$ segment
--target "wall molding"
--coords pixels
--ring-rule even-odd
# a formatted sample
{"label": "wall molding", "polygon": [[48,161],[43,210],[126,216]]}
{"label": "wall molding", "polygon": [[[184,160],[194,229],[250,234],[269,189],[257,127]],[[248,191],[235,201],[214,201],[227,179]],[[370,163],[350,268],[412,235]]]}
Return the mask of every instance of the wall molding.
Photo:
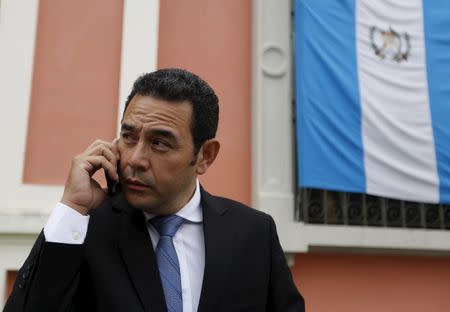
{"label": "wall molding", "polygon": [[62,187],[58,186],[34,185],[24,185],[22,181],[23,173],[29,110],[31,96],[36,35],[37,29],[39,6],[39,0],[22,1],[10,0],[2,0],[0,15],[0,66],[0,101],[8,108],[4,110],[5,116],[0,124],[0,131],[3,135],[2,145],[6,147],[2,152],[2,160],[0,164],[0,170],[2,177],[0,184],[2,195],[0,199],[0,214],[20,215],[25,214],[47,214],[61,194]]}
{"label": "wall molding", "polygon": [[132,85],[136,78],[142,74],[147,72],[151,72],[157,69],[157,57],[159,29],[159,0],[124,0],[124,6],[122,36],[121,65],[120,75],[119,94],[117,129],[117,135],[120,131],[122,114],[125,106],[126,98],[131,91]]}

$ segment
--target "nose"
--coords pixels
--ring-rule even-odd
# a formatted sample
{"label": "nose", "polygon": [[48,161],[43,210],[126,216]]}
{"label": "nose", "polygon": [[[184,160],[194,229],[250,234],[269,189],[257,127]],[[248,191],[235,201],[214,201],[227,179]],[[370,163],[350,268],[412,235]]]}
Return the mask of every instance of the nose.
{"label": "nose", "polygon": [[144,144],[140,141],[135,147],[130,158],[128,160],[128,165],[132,168],[136,170],[143,171],[145,171],[149,169],[150,163],[149,155],[147,155],[146,150]]}

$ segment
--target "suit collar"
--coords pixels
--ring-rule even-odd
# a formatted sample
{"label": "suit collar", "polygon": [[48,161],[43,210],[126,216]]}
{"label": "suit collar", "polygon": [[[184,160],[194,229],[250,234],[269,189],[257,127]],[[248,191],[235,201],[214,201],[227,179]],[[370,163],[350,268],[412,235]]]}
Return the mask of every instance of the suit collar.
{"label": "suit collar", "polygon": [[122,194],[113,199],[113,208],[122,210],[122,220],[118,244],[119,250],[130,277],[135,287],[136,291],[145,311],[166,311],[166,306],[156,259],[150,238],[148,234],[146,223],[142,212],[130,206],[126,201]]}
{"label": "suit collar", "polygon": [[218,310],[221,305],[223,286],[226,285],[226,278],[228,274],[232,257],[232,250],[231,239],[229,236],[230,229],[224,220],[228,208],[217,199],[209,194],[201,187],[201,202],[203,213],[203,224],[205,243],[205,269],[198,311],[203,312]]}
{"label": "suit collar", "polygon": [[208,209],[207,213],[211,215],[216,215],[221,216],[225,214],[229,208],[225,205],[221,204],[216,196],[213,196],[207,192],[206,191],[202,186],[200,186],[201,202],[203,210],[205,214],[205,207],[209,208]]}

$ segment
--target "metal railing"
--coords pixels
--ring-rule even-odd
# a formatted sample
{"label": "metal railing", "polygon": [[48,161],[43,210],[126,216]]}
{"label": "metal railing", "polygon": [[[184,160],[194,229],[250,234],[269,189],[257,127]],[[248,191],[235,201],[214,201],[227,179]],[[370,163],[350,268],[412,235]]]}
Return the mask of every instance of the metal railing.
{"label": "metal railing", "polygon": [[356,193],[350,193],[331,191],[316,189],[299,189],[298,192],[296,210],[297,219],[306,223],[323,224],[332,224],[393,227],[414,228],[424,228],[450,230],[450,205],[431,204],[414,202],[385,198],[375,196]]}

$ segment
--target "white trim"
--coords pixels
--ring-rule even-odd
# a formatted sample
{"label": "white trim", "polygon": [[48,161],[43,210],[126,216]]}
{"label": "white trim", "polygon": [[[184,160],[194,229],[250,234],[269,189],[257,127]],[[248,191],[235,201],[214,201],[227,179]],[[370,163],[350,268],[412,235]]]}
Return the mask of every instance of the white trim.
{"label": "white trim", "polygon": [[0,164],[1,179],[0,186],[2,193],[0,200],[0,214],[47,214],[61,194],[62,187],[25,185],[22,184],[29,110],[31,95],[35,49],[35,43],[39,4],[38,0],[23,1],[9,0],[2,0],[2,6],[0,12],[0,101],[4,106],[2,111],[4,115],[0,124],[0,131],[2,135],[2,160]]}
{"label": "white trim", "polygon": [[347,226],[331,225],[315,225],[309,224],[300,226],[302,235],[308,238],[308,244],[310,248],[319,247],[334,247],[358,249],[374,249],[409,250],[413,253],[413,251],[450,252],[450,231],[441,230],[423,229],[390,228],[380,227]]}
{"label": "white trim", "polygon": [[292,98],[292,88],[291,29],[291,1],[253,0],[253,96],[252,119],[252,192],[253,206],[272,215],[277,223],[279,238],[286,252],[307,251],[306,241],[302,240],[299,224],[294,221],[295,190],[294,159],[294,143],[292,124],[293,117]]}
{"label": "white trim", "polygon": [[124,0],[121,64],[121,68],[119,92],[118,121],[117,133],[120,133],[120,123],[125,104],[126,98],[131,90],[133,83],[138,76],[146,72],[150,72],[156,70],[157,66],[157,57],[159,22],[159,0]]}
{"label": "white trim", "polygon": [[0,235],[5,234],[34,234],[38,233],[42,230],[44,226],[47,221],[47,215],[0,215]]}

